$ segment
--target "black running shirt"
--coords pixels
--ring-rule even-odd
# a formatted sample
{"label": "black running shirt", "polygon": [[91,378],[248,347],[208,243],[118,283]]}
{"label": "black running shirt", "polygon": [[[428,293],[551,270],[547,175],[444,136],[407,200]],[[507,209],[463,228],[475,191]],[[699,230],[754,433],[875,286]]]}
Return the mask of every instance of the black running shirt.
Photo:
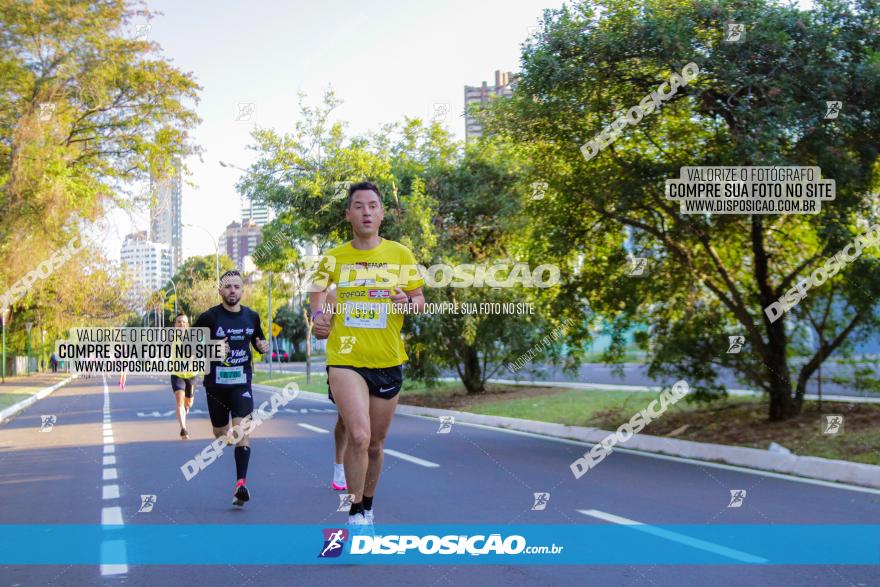
{"label": "black running shirt", "polygon": [[194,325],[196,327],[205,327],[210,329],[210,337],[214,340],[222,340],[228,337],[229,353],[224,362],[212,362],[210,371],[204,381],[204,386],[233,390],[250,389],[252,378],[252,355],[250,349],[251,344],[256,350],[256,338],[265,339],[261,328],[259,315],[248,307],[242,306],[240,312],[232,312],[224,308],[221,304],[211,308],[199,316]]}

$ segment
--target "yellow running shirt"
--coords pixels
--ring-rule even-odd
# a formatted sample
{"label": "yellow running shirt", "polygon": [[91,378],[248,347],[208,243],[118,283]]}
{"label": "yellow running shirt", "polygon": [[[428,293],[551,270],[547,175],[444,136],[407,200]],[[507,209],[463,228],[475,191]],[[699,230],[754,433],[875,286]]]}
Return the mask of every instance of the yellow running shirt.
{"label": "yellow running shirt", "polygon": [[[170,374],[184,379],[189,379],[195,377],[198,373],[190,372],[173,372]],[[175,356],[182,356],[182,353],[175,350]],[[175,347],[179,347],[183,346],[179,343],[175,343]]]}
{"label": "yellow running shirt", "polygon": [[403,313],[389,311],[396,286],[407,292],[424,286],[424,280],[420,277],[414,256],[408,248],[394,241],[383,239],[377,247],[367,250],[354,249],[350,242],[325,252],[315,273],[315,283],[324,288],[334,282],[337,287],[337,304],[332,320],[332,327],[327,343],[327,365],[341,365],[372,368],[385,368],[400,365],[408,359],[400,333],[404,319]]}

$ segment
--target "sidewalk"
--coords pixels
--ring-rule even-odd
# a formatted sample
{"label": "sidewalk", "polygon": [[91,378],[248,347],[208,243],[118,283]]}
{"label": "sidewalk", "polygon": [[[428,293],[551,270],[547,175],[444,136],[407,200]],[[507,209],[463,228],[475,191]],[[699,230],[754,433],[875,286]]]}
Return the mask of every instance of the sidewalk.
{"label": "sidewalk", "polygon": [[28,376],[7,376],[4,383],[0,383],[0,411],[27,398],[44,389],[52,386],[66,379],[69,375],[68,373],[59,371],[58,373],[35,373]]}

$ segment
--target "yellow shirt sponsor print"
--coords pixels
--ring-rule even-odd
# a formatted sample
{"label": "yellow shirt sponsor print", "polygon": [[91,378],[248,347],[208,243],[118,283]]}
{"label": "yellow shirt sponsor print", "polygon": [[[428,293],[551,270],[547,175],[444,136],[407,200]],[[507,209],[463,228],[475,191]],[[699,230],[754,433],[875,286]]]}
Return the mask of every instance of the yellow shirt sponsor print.
{"label": "yellow shirt sponsor print", "polygon": [[327,364],[374,368],[385,368],[400,365],[408,359],[400,333],[404,318],[402,314],[390,312],[391,298],[397,287],[411,291],[423,286],[414,256],[408,248],[396,242],[383,239],[378,247],[368,250],[357,250],[348,243],[327,251],[320,262],[315,281],[322,286],[337,285],[337,306],[344,311],[334,314],[330,336],[327,340]]}

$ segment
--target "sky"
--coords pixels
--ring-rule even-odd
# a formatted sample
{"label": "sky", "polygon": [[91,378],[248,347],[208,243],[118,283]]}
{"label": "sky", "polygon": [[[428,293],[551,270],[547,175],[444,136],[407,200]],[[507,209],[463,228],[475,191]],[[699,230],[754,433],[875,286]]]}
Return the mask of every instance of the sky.
{"label": "sky", "polygon": [[[464,136],[464,85],[494,84],[494,70],[518,72],[522,45],[534,27],[539,25],[544,9],[562,7],[562,0],[456,0],[429,3],[391,0],[318,2],[257,0],[251,1],[147,0],[148,9],[163,13],[150,21],[146,34],[179,69],[192,72],[203,89],[196,110],[203,122],[194,130],[194,141],[204,149],[204,155],[186,161],[192,173],[183,189],[183,222],[200,225],[217,238],[231,221],[240,220],[240,200],[234,186],[242,171],[220,167],[219,160],[245,168],[255,159],[248,148],[254,128],[272,128],[279,132],[292,132],[298,115],[297,94],[305,91],[309,104],[317,104],[328,86],[345,102],[336,111],[336,119],[349,122],[349,134],[361,134],[407,117],[430,118],[435,103],[448,103],[451,109],[444,124],[461,140]],[[121,240],[130,231],[148,229],[147,213],[133,217],[120,213],[114,215],[118,233],[105,244],[111,258],[118,259]],[[203,229],[183,228],[183,256],[213,254],[215,244]],[[255,105],[251,123],[236,120],[240,104]]]}

